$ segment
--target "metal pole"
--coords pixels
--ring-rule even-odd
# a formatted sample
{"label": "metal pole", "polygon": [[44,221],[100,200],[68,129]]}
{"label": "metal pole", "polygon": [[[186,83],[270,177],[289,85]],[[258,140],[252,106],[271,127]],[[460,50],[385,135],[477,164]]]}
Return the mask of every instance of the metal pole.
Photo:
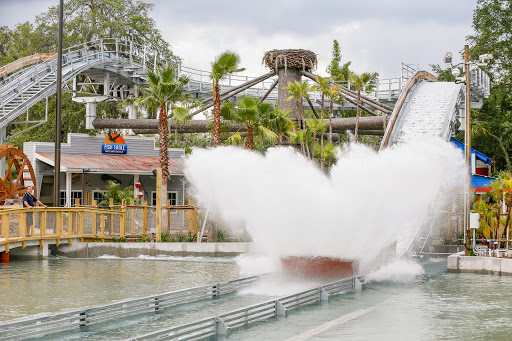
{"label": "metal pole", "polygon": [[54,171],[54,207],[60,207],[60,174],[61,132],[61,105],[62,71],[62,47],[63,25],[63,0],[60,0],[59,22],[58,45],[57,72],[56,106],[56,116],[55,139],[55,148]]}
{"label": "metal pole", "polygon": [[470,203],[471,199],[470,195],[471,181],[471,112],[470,103],[471,99],[470,94],[470,75],[469,50],[469,46],[465,44],[464,48],[465,64],[464,62],[465,70],[465,81],[466,85],[465,102],[466,119],[465,122],[465,151],[466,169],[465,194],[464,203],[465,207],[464,212],[464,232],[465,254],[466,256],[470,255],[470,251],[468,250],[470,242],[469,237],[470,211]]}

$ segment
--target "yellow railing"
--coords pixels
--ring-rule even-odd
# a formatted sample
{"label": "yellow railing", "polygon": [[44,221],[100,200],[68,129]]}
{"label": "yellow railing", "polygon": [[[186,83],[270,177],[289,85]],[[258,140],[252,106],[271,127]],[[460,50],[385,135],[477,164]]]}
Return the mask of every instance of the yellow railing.
{"label": "yellow railing", "polygon": [[[132,200],[131,204],[113,205],[103,208],[98,208],[95,202],[93,206],[80,206],[65,208],[11,208],[5,207],[0,210],[0,245],[5,244],[6,253],[8,251],[9,243],[21,241],[24,247],[27,240],[39,240],[42,247],[44,239],[56,239],[59,246],[61,239],[81,238],[80,241],[92,239],[102,241],[123,237],[134,238],[150,234],[152,228],[156,228],[156,207],[147,206],[147,202],[136,206]],[[197,209],[194,205],[172,206],[168,203],[161,208],[167,211],[167,222],[162,225],[161,232],[168,232],[172,233],[188,231],[193,234],[197,234],[198,219]]]}
{"label": "yellow railing", "polygon": [[0,210],[0,224],[1,228],[0,239],[0,244],[6,244],[6,250],[8,253],[8,244],[11,242],[33,240],[40,240],[41,246],[44,239],[56,239],[59,245],[60,239],[85,238],[110,239],[115,236],[122,236],[126,235],[125,226],[126,213],[118,211],[79,207],[75,208],[38,208],[29,209],[25,208],[7,209]]}

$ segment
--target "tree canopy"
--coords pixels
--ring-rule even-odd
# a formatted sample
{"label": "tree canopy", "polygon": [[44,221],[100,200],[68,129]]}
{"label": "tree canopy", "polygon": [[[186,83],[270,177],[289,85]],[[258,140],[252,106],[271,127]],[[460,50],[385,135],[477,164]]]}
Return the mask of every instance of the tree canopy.
{"label": "tree canopy", "polygon": [[[480,55],[491,53],[493,57],[485,69],[491,79],[491,93],[489,98],[485,99],[482,108],[478,110],[472,108],[472,146],[495,160],[495,171],[505,170],[512,171],[511,161],[509,153],[512,149],[512,23],[512,3],[507,0],[478,0],[473,17],[473,25],[474,33],[468,36],[467,40],[470,47],[470,60],[477,61]],[[441,81],[455,81],[449,69],[444,69],[436,65],[432,65],[433,70]],[[457,138],[463,138],[462,132],[457,132]]]}
{"label": "tree canopy", "polygon": [[[180,60],[172,52],[169,44],[163,38],[161,32],[157,29],[155,20],[151,18],[150,13],[154,6],[146,1],[120,0],[67,0],[64,7],[63,47],[65,48],[100,38],[117,38],[131,40],[141,45],[147,43],[172,65]],[[33,23],[29,22],[21,23],[12,28],[5,26],[0,27],[0,65],[4,65],[23,57],[39,53],[49,53],[57,51],[58,37],[58,20],[59,6],[57,5],[38,15]]]}

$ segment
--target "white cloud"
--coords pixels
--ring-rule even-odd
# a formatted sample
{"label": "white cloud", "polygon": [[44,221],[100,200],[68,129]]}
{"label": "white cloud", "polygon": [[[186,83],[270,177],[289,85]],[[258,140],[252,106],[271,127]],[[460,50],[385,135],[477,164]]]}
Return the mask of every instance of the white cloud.
{"label": "white cloud", "polygon": [[[180,1],[152,0],[156,4],[153,14],[164,37],[172,46],[176,54],[184,58],[184,65],[206,70],[216,55],[227,49],[233,49],[241,55],[243,65],[248,70],[244,73],[253,76],[267,72],[260,62],[264,52],[271,49],[298,48],[310,49],[319,55],[319,73],[324,73],[331,58],[332,40],[337,39],[341,44],[343,62],[351,60],[355,72],[376,71],[383,77],[399,77],[402,62],[418,64],[429,71],[429,64],[440,62],[446,51],[459,52],[463,47],[467,35],[472,33],[471,22],[476,0],[433,0],[429,1],[405,0],[386,0],[340,1],[318,0],[312,3],[304,0],[280,0],[251,2],[230,0],[208,1],[204,0]],[[1,0],[0,24],[12,26],[19,22],[35,19],[35,15],[58,3],[56,0]]]}

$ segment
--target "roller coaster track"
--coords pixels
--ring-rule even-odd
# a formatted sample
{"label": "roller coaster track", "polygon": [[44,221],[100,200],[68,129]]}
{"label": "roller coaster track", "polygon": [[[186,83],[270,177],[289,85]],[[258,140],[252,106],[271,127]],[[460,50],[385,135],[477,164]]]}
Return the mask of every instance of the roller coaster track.
{"label": "roller coaster track", "polygon": [[[161,57],[148,46],[141,46],[129,41],[111,38],[92,41],[65,49],[63,53],[63,65],[62,80],[65,90],[72,92],[74,97],[80,94],[104,96],[103,100],[122,99],[136,94],[136,86],[146,83],[145,70],[167,64]],[[30,121],[28,113],[29,109],[40,101],[56,93],[56,71],[57,67],[56,54],[49,53],[25,57],[10,64],[0,67],[0,77],[5,77],[0,83],[0,130],[13,123],[24,123],[41,124],[43,121]],[[230,75],[221,85],[221,93],[229,93],[238,88],[244,87],[241,95],[265,98],[269,101],[277,101],[277,89],[273,89],[275,82],[275,76],[256,83],[257,77]],[[386,108],[393,105],[407,79],[399,78],[376,80],[371,91],[363,91],[370,102],[379,103]],[[206,99],[211,98],[212,86],[209,76],[209,72],[179,65],[179,73],[191,78],[186,90],[196,98]],[[318,108],[320,104],[320,93],[311,91],[310,100]],[[354,102],[348,99],[345,103],[337,104],[337,109],[354,109]],[[76,77],[81,74],[87,77],[81,84]],[[28,114],[25,121],[15,120],[24,113]],[[342,84],[345,88],[350,88],[350,84]],[[103,85],[102,93],[96,93],[101,90]],[[254,83],[247,87],[248,83]]]}

